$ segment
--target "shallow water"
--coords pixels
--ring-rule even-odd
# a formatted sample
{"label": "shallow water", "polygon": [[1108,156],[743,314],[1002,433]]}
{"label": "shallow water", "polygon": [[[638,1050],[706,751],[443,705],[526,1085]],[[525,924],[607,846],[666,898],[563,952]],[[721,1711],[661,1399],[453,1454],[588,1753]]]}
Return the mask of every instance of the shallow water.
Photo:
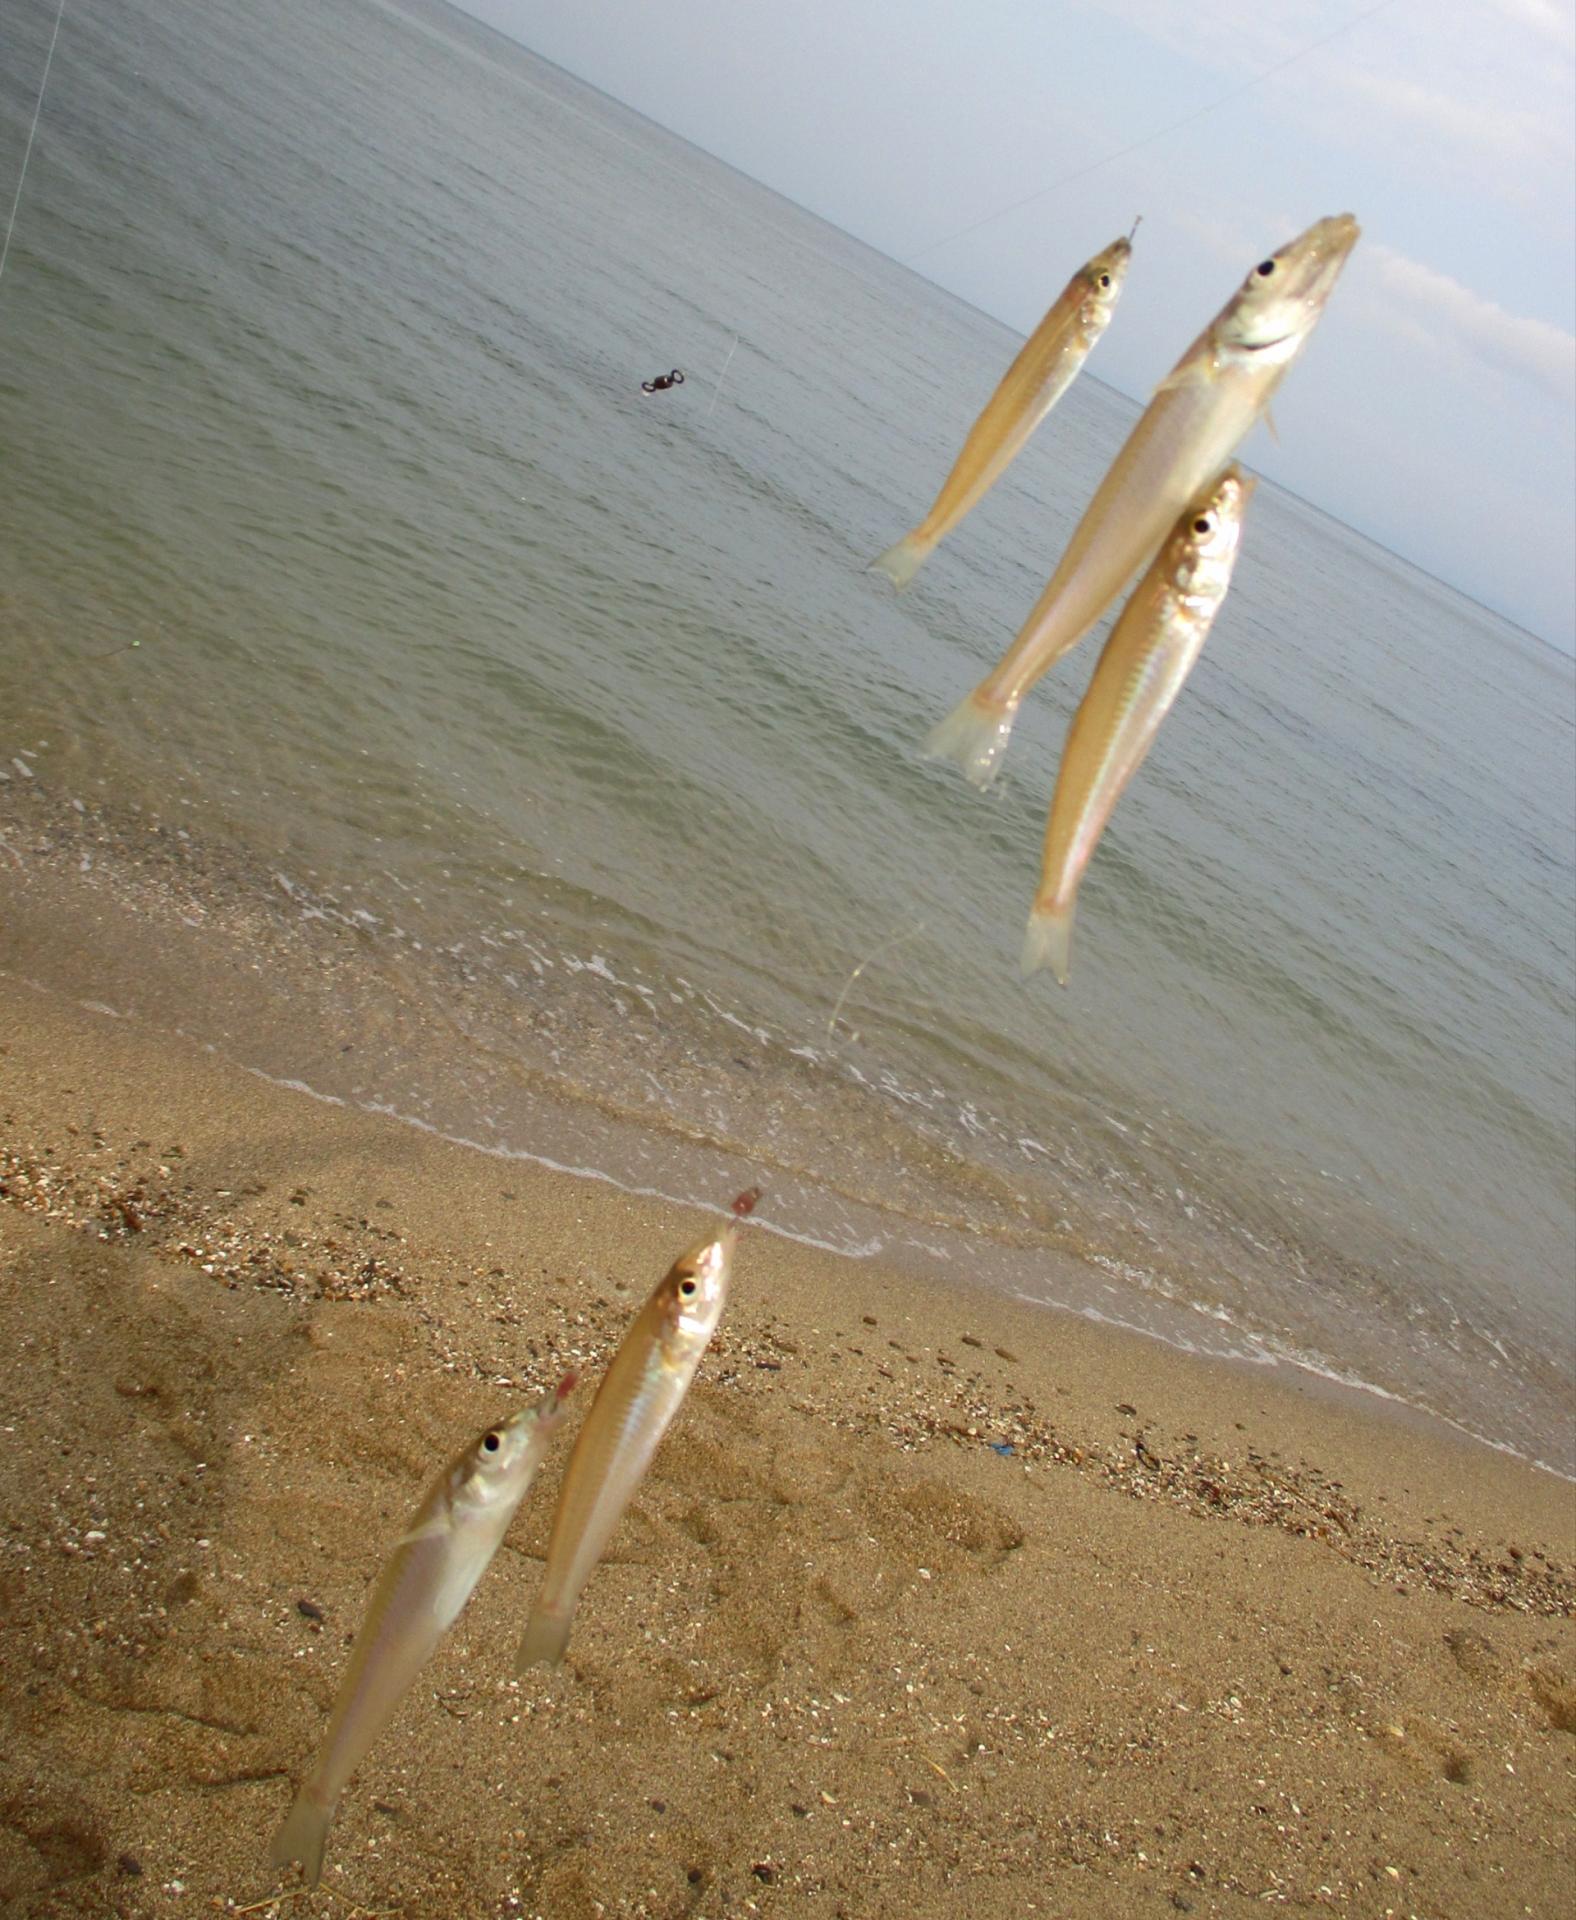
{"label": "shallow water", "polygon": [[[1233,592],[1190,686],[1104,840],[1083,891],[1071,989],[1018,981],[1016,961],[1062,729],[1094,661],[1092,642],[1046,679],[1020,722],[999,794],[984,800],[914,747],[1013,635],[1136,410],[1086,374],[1008,476],[900,600],[862,566],[918,517],[1015,344],[1007,330],[446,9],[71,1],[0,295],[0,801],[83,798],[131,851],[157,818],[220,898],[280,939],[266,1006],[221,966],[184,968],[178,1021],[253,1066],[474,1139],[716,1202],[737,1168],[766,1167],[778,1225],[849,1249],[964,1264],[971,1275],[1216,1351],[1295,1358],[1433,1407],[1488,1438],[1570,1467],[1575,717],[1571,663],[1292,496],[1260,484]],[[0,188],[9,202],[55,10],[29,0],[0,19]],[[313,942],[351,927],[358,967],[327,1002]],[[866,957],[833,1045],[827,1019],[852,966]],[[686,385],[648,399],[638,381],[676,364]]]}

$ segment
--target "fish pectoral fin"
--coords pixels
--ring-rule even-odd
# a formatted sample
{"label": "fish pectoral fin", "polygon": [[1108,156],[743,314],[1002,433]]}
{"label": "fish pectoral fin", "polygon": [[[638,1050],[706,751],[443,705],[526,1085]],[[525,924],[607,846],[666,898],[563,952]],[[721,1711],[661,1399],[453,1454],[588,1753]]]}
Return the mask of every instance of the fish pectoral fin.
{"label": "fish pectoral fin", "polygon": [[1273,441],[1278,445],[1280,444],[1280,436],[1277,429],[1270,406],[1266,404],[1262,414],[1263,421]]}
{"label": "fish pectoral fin", "polygon": [[1215,370],[1213,361],[1208,358],[1189,357],[1176,367],[1154,388],[1154,396],[1195,385],[1206,385],[1214,378]]}
{"label": "fish pectoral fin", "polygon": [[420,1543],[425,1540],[445,1535],[450,1531],[449,1523],[445,1517],[440,1516],[431,1518],[403,1534],[396,1543],[396,1549]]}

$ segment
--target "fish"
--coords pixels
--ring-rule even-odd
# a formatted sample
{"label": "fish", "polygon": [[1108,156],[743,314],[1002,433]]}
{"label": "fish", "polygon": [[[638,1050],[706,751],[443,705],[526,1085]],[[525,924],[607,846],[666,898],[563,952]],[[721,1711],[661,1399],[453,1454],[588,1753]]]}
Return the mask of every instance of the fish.
{"label": "fish", "polygon": [[333,1706],[323,1744],[270,1848],[270,1864],[280,1867],[299,1860],[308,1888],[318,1885],[327,1834],[345,1785],[389,1722],[401,1700],[465,1604],[497,1550],[564,1415],[563,1403],[576,1379],[568,1373],[554,1391],[488,1429],[455,1457],[430,1486],[378,1577]]}
{"label": "fish", "polygon": [[[574,1444],[551,1530],[543,1584],[517,1653],[517,1672],[535,1664],[559,1665],[564,1655],[579,1598],[681,1404],[725,1307],[737,1234],[736,1221],[678,1257],[649,1298],[614,1355]],[[739,1220],[754,1207],[758,1189],[732,1203]]]}
{"label": "fish", "polygon": [[1082,638],[1136,573],[1149,562],[1184,507],[1224,469],[1242,439],[1268,408],[1273,393],[1307,343],[1361,230],[1352,214],[1324,218],[1257,265],[1159,386],[1093,497],[1047,586],[1000,663],[926,739],[924,757],[954,760],[974,785],[987,788],[998,769],[1022,698],[1039,677]]}
{"label": "fish", "polygon": [[866,571],[880,571],[901,591],[940,541],[957,526],[998,479],[1071,384],[1114,315],[1133,249],[1129,236],[1118,239],[1079,269],[1032,333],[971,428],[955,463],[927,516],[909,533],[870,564]]}
{"label": "fish", "polygon": [[1185,509],[1112,630],[1068,732],[1047,824],[1040,885],[1030,913],[1021,962],[1025,977],[1049,963],[1065,987],[1077,893],[1083,874],[1116,804],[1139,767],[1196,660],[1228,590],[1239,549],[1243,517],[1256,483],[1234,464]]}

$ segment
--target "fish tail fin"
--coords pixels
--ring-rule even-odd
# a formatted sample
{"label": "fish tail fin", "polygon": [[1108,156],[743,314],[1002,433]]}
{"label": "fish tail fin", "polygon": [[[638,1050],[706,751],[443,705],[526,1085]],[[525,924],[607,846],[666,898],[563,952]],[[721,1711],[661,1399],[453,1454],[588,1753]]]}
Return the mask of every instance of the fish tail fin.
{"label": "fish tail fin", "polygon": [[881,572],[899,592],[910,582],[933,548],[934,541],[923,537],[916,531],[909,534],[889,548],[870,563],[866,571]]}
{"label": "fish tail fin", "polygon": [[319,1883],[327,1834],[335,1809],[335,1801],[321,1799],[308,1783],[302,1787],[270,1847],[269,1858],[271,1865],[282,1867],[295,1860],[301,1863],[306,1887],[314,1889]]}
{"label": "fish tail fin", "polygon": [[922,750],[925,758],[954,760],[971,783],[982,790],[990,785],[1007,745],[1019,702],[1018,696],[1000,703],[983,699],[976,688],[928,736]]}
{"label": "fish tail fin", "polygon": [[1049,963],[1061,985],[1067,986],[1070,966],[1070,947],[1076,904],[1075,896],[1062,903],[1035,904],[1029,917],[1021,957],[1021,973],[1027,979]]}
{"label": "fish tail fin", "polygon": [[517,1654],[516,1671],[522,1673],[533,1665],[540,1664],[556,1667],[561,1663],[567,1646],[573,1615],[550,1612],[538,1607],[531,1615]]}

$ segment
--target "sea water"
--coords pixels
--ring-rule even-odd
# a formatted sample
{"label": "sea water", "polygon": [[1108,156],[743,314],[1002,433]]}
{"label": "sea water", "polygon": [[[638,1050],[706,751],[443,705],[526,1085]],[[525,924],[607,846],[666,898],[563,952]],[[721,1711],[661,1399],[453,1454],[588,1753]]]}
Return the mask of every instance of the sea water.
{"label": "sea water", "polygon": [[[1137,409],[1086,372],[1010,473],[900,599],[864,565],[918,518],[1018,342],[1004,327],[460,15],[428,0],[68,0],[0,297],[0,804],[85,823],[80,886],[149,894],[145,946],[61,962],[62,978],[99,966],[106,996],[268,1073],[474,1141],[714,1205],[763,1172],[776,1228],[1134,1326],[1199,1350],[1315,1367],[1431,1408],[1495,1443],[1572,1467],[1574,693],[1571,662],[1302,501],[1261,483],[1230,598],[1191,681],[1106,834],[1083,887],[1070,990],[1016,969],[1058,751],[1099,637],[1050,673],[1025,706],[998,791],[983,799],[917,745],[1014,636]],[[9,0],[0,19],[0,200],[14,191],[55,13],[50,0]],[[21,910],[14,869],[0,854],[0,920]],[[640,381],[677,365],[685,384],[647,397]]]}

